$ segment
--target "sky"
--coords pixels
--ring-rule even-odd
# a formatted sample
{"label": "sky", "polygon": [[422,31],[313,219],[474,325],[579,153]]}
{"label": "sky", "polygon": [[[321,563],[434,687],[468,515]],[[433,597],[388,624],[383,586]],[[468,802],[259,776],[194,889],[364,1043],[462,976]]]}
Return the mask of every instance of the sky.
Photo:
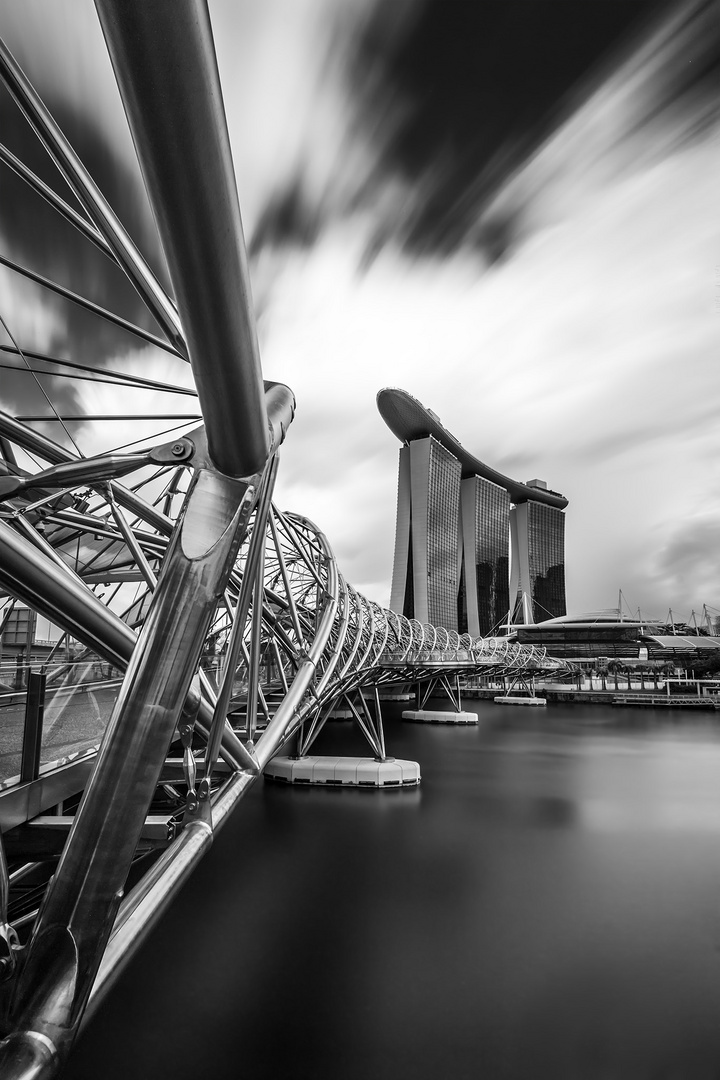
{"label": "sky", "polygon": [[[566,496],[566,595],[570,613],[614,607],[621,588],[629,609],[658,617],[720,606],[720,430],[720,264],[718,67],[720,28],[716,4],[578,0],[210,0],[248,251],[264,374],[293,387],[297,415],[282,452],[276,502],[311,518],[327,534],[346,580],[373,600],[389,603],[399,444],[376,412],[375,395],[383,386],[401,387],[420,399],[473,454],[520,481],[538,477]],[[161,278],[164,265],[93,6],[85,0],[0,0],[0,29]],[[23,347],[190,383],[187,368],[0,267],[0,314]],[[4,166],[0,166],[0,250],[152,329],[152,322],[110,264],[42,209]],[[152,411],[160,402],[79,383],[55,387],[67,412]],[[55,183],[12,103],[0,96],[3,141]],[[1,372],[3,407],[39,410],[36,391]],[[108,425],[89,423],[71,429],[87,454],[107,440]],[[189,399],[177,399],[167,408],[183,412]]]}

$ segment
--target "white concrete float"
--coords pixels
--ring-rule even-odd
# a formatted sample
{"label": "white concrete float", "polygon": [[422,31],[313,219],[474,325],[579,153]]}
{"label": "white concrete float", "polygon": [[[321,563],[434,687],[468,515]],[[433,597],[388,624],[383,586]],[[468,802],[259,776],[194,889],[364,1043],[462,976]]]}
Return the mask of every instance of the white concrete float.
{"label": "white concrete float", "polygon": [[440,724],[457,725],[478,724],[478,717],[475,713],[436,710],[404,710],[402,714],[402,719],[418,722]]}
{"label": "white concrete float", "polygon": [[495,703],[500,704],[523,706],[529,706],[542,707],[546,706],[547,702],[545,698],[516,696],[510,695],[500,695],[493,699]]}
{"label": "white concrete float", "polygon": [[305,756],[301,758],[274,757],[264,769],[264,776],[284,783],[364,787],[391,787],[414,786],[420,784],[420,768],[417,762],[391,758],[381,761],[370,758],[317,756]]}
{"label": "white concrete float", "polygon": [[[330,712],[328,720],[343,720],[354,719],[355,715],[348,705],[339,705]],[[412,701],[415,696],[413,693],[379,693],[379,700],[385,702],[394,701]],[[373,699],[366,696],[366,702],[374,709]]]}

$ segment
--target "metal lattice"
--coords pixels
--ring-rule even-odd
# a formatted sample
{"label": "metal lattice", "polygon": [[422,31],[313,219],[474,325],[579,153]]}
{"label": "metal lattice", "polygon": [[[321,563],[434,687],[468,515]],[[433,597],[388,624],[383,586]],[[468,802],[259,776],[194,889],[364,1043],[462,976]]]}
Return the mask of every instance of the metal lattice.
{"label": "metal lattice", "polygon": [[[7,1077],[49,1076],[63,1064],[90,1000],[94,1004],[211,841],[212,835],[271,758],[294,736],[300,753],[306,751],[339,701],[349,702],[376,755],[384,755],[382,733],[365,711],[361,690],[458,674],[508,674],[561,667],[541,650],[497,639],[477,640],[399,616],[362,596],[343,579],[324,534],[302,515],[281,513],[272,503],[279,453],[295,408],[290,390],[262,380],[247,282],[247,268],[207,9],[196,0],[176,0],[172,5],[98,0],[97,7],[153,206],[177,302],[168,297],[5,46],[0,49],[0,74],[81,207],[78,211],[2,146],[0,159],[125,274],[158,324],[159,335],[127,322],[5,255],[2,265],[192,367],[196,389],[25,350],[6,325],[3,365],[36,382],[52,411],[41,416],[65,432],[73,450],[37,430],[35,418],[0,411],[0,615],[3,624],[22,603],[64,631],[45,661],[47,688],[64,686],[69,693],[100,686],[111,705],[102,741],[6,784],[0,798],[6,841],[0,852],[0,972],[5,976],[5,1039],[0,1046],[0,1068]],[[41,388],[50,381],[93,377],[100,383],[166,399],[152,417],[168,434],[83,457],[77,425]],[[177,394],[192,396],[191,413],[176,414]],[[50,807],[56,810],[55,833],[39,821]],[[66,823],[70,836],[58,846],[58,830]],[[31,829],[34,855],[21,845]]]}

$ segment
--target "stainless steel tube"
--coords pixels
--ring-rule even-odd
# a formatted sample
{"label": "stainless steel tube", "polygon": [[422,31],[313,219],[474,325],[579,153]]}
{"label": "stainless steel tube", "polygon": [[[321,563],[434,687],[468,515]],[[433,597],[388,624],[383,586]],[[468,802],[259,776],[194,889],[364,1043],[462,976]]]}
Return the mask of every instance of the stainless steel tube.
{"label": "stainless steel tube", "polygon": [[240,211],[209,14],[204,0],[96,0],[96,5],[160,233],[184,329],[207,433],[211,461],[228,476],[244,476],[262,470],[269,450],[268,422]]}

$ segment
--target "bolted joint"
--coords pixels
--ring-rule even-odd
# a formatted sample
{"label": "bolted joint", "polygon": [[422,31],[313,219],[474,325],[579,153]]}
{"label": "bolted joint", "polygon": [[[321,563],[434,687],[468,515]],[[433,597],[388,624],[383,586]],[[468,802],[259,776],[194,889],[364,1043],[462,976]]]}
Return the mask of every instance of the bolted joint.
{"label": "bolted joint", "polygon": [[204,821],[212,830],[212,813],[210,799],[210,787],[209,780],[203,779],[198,785],[198,789],[188,792],[184,813],[181,825],[183,828],[192,822]]}
{"label": "bolted joint", "polygon": [[192,441],[187,438],[177,439],[171,443],[167,443],[154,448],[149,455],[149,459],[152,463],[160,465],[175,464],[188,461],[192,458],[195,452],[195,447]]}

